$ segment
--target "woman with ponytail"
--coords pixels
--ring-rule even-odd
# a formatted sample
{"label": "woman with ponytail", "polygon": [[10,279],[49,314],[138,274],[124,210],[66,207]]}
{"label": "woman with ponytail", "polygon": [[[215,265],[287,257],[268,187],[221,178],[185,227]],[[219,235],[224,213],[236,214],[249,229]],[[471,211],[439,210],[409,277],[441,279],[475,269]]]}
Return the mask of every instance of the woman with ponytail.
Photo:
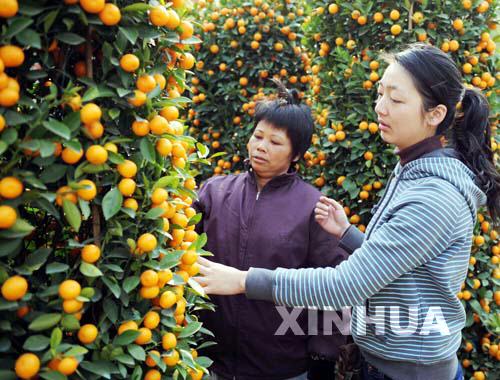
{"label": "woman with ponytail", "polygon": [[[247,270],[252,266],[273,269],[279,267],[290,268],[335,266],[348,255],[338,247],[338,239],[324,231],[315,220],[314,207],[322,194],[301,179],[294,167],[309,147],[313,130],[313,122],[309,107],[301,104],[297,91],[287,89],[277,80],[278,92],[273,100],[258,102],[254,119],[254,129],[247,145],[249,159],[247,165],[248,171],[238,175],[218,176],[207,181],[201,189],[195,207],[204,215],[197,227],[199,232],[206,232],[208,237],[206,249],[213,253],[215,262],[233,266],[241,270]],[[336,328],[327,335],[308,330],[308,316],[305,310],[296,319],[298,330],[279,331],[287,314],[270,303],[238,297],[214,297],[216,312],[206,311],[201,316],[204,326],[214,333],[217,344],[206,351],[213,361],[212,379],[265,380],[305,379],[316,380],[333,380],[335,363],[340,347],[347,339]],[[321,325],[314,330],[321,331]]]}
{"label": "woman with ponytail", "polygon": [[350,330],[365,360],[364,379],[419,380],[423,379],[458,380],[464,378],[456,355],[461,343],[461,331],[465,324],[465,312],[457,294],[467,274],[472,239],[478,208],[486,203],[496,224],[500,214],[500,176],[496,169],[490,143],[489,108],[486,99],[476,90],[465,88],[455,63],[443,51],[429,45],[418,44],[387,58],[390,63],[379,83],[376,108],[382,140],[395,146],[400,160],[364,234],[350,224],[340,204],[323,196],[316,206],[316,219],[323,229],[340,239],[340,245],[352,255],[335,268],[273,270],[258,268],[242,271],[201,259],[201,275],[197,280],[209,294],[223,295],[245,293],[247,298],[270,301],[280,305],[338,310],[354,305]]}

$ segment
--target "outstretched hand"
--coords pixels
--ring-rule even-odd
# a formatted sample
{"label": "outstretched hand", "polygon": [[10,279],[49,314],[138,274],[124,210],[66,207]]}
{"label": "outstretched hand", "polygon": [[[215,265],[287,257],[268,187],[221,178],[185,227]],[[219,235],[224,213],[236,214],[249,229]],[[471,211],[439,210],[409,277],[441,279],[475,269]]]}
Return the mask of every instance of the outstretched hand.
{"label": "outstretched hand", "polygon": [[213,262],[202,257],[198,257],[198,263],[200,267],[200,272],[201,276],[194,277],[194,280],[200,284],[203,287],[206,294],[223,295],[233,295],[240,294],[245,292],[245,283],[247,272],[245,271],[241,271],[235,268],[221,264]]}
{"label": "outstretched hand", "polygon": [[315,212],[315,218],[318,223],[324,230],[339,238],[343,235],[350,225],[343,207],[339,203],[332,199],[322,196],[316,205]]}

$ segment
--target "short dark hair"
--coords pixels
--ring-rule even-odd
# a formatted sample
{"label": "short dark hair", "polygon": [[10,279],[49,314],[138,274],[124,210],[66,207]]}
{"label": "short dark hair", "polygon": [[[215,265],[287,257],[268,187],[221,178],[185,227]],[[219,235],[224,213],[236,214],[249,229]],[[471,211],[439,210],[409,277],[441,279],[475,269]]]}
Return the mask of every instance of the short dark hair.
{"label": "short dark hair", "polygon": [[313,132],[314,124],[310,108],[306,105],[300,103],[299,93],[294,89],[288,90],[280,81],[273,79],[278,88],[278,92],[273,100],[269,99],[257,102],[254,120],[254,129],[260,121],[266,121],[276,128],[284,130],[291,142],[292,148],[292,155],[294,159],[298,155],[300,160],[303,156],[310,146]]}

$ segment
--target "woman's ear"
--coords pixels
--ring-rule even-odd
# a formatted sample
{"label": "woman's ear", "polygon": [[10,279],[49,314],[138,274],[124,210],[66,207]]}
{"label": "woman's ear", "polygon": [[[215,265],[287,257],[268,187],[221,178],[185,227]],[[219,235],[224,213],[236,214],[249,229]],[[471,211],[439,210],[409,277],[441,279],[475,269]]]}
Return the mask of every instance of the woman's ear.
{"label": "woman's ear", "polygon": [[447,108],[444,104],[439,104],[439,105],[435,107],[430,111],[427,112],[426,117],[426,121],[429,126],[435,128],[437,128],[439,124],[443,121],[446,116],[447,112]]}

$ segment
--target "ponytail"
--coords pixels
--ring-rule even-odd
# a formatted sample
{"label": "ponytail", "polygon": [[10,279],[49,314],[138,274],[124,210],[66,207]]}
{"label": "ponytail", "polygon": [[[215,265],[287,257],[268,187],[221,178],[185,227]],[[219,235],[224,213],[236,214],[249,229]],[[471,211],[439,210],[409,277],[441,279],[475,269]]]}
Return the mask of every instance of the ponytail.
{"label": "ponytail", "polygon": [[458,106],[455,120],[455,124],[451,129],[451,143],[460,155],[462,160],[473,172],[476,176],[476,183],[483,190],[487,196],[487,206],[491,216],[495,223],[499,221],[500,213],[500,175],[495,167],[494,154],[491,148],[491,128],[489,122],[489,106],[487,100],[483,94],[476,90],[472,89],[466,89],[462,99]]}

